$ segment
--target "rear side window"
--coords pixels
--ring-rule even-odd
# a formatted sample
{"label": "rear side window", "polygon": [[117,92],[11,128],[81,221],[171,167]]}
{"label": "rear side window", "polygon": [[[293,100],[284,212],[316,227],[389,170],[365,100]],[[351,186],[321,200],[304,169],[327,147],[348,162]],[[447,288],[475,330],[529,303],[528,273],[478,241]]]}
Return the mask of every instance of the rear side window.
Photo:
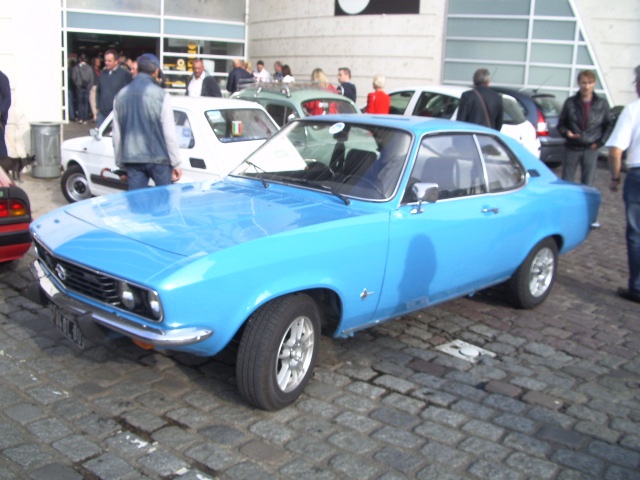
{"label": "rear side window", "polygon": [[545,117],[550,116],[559,116],[562,108],[562,106],[558,100],[554,96],[547,95],[543,96],[537,96],[533,97],[533,100],[541,111]]}
{"label": "rear side window", "polygon": [[405,113],[407,107],[415,91],[403,91],[401,92],[397,92],[390,94],[390,114],[397,114],[401,115]]}
{"label": "rear side window", "polygon": [[458,106],[460,99],[447,95],[430,92],[422,92],[412,115],[438,118],[451,119]]}
{"label": "rear side window", "polygon": [[493,137],[482,135],[477,135],[477,139],[484,161],[488,185],[488,189],[490,193],[502,192],[514,189],[524,185],[526,178],[526,172],[507,149]]}
{"label": "rear side window", "polygon": [[510,125],[518,125],[523,123],[527,120],[520,106],[516,100],[511,97],[503,95],[502,97],[503,101],[503,123]]}

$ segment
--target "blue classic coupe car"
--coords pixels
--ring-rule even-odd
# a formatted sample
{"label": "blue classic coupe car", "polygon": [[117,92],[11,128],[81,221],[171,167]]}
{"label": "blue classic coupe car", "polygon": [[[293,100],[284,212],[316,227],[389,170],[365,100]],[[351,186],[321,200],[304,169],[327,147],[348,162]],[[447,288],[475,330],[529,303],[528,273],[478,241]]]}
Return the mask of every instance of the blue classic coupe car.
{"label": "blue classic coupe car", "polygon": [[95,198],[57,209],[34,222],[31,228],[38,256],[31,269],[37,279],[33,293],[52,305],[54,323],[77,345],[124,335],[142,347],[212,356],[237,340],[237,386],[248,402],[265,409],[279,409],[295,401],[310,378],[317,359],[321,333],[341,338],[401,315],[500,284],[516,308],[533,308],[545,300],[555,280],[559,255],[579,246],[587,237],[598,212],[600,196],[596,189],[564,182],[514,140],[492,130],[460,122],[400,116],[328,115],[295,120],[257,150],[222,181],[172,185]]}

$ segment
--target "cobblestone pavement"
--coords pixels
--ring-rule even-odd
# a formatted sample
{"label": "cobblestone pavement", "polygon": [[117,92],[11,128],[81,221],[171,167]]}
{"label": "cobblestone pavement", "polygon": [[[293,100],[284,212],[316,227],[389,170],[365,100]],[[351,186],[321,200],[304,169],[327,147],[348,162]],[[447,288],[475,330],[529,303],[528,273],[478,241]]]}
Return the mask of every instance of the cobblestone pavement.
{"label": "cobblestone pavement", "polygon": [[[640,479],[640,306],[618,298],[614,290],[626,282],[623,207],[619,196],[606,191],[607,172],[601,164],[596,183],[603,191],[602,226],[578,249],[561,258],[558,280],[547,302],[533,311],[514,310],[494,292],[449,302],[360,333],[347,340],[323,339],[320,363],[303,396],[292,406],[272,414],[250,408],[237,394],[231,356],[208,359],[143,351],[127,342],[77,351],[51,324],[49,311],[30,302],[22,294],[30,277],[27,266],[33,256],[0,267],[0,376],[0,479],[187,479],[403,479]],[[31,195],[36,216],[64,203],[56,179],[35,179],[25,173],[22,185]],[[496,358],[485,357],[476,364],[442,353],[434,347],[457,338],[493,351]]]}

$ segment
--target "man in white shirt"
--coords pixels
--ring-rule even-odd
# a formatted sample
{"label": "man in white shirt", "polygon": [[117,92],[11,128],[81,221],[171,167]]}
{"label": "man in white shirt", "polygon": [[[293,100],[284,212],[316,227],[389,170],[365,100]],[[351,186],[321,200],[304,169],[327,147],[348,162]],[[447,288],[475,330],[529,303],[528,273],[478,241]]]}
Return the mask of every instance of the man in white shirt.
{"label": "man in white shirt", "polygon": [[257,82],[270,82],[271,80],[271,76],[269,72],[264,68],[264,63],[261,59],[257,63],[257,71],[253,73],[255,77]]}
{"label": "man in white shirt", "polygon": [[[628,288],[618,288],[618,296],[640,304],[640,98],[625,106],[617,121],[615,127],[606,144],[609,149],[609,168],[611,175],[610,190],[615,191],[619,190],[622,154],[626,149],[627,155],[626,160],[627,172],[623,189],[623,198],[625,203],[627,222],[626,237],[628,257],[629,273]],[[635,68],[635,79],[636,93],[640,96],[640,65]]]}
{"label": "man in white shirt", "polygon": [[206,76],[204,65],[202,59],[195,59],[192,66],[193,74],[188,83],[187,88],[188,92],[188,96],[201,96],[202,88],[203,83]]}

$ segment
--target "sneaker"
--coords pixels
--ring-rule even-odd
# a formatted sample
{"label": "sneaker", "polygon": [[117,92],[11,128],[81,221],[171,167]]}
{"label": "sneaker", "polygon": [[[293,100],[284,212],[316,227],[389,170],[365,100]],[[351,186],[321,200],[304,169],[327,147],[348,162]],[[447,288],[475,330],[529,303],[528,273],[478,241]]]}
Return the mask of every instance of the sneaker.
{"label": "sneaker", "polygon": [[620,287],[617,291],[617,294],[624,299],[638,303],[640,303],[640,294],[635,293],[630,291],[629,289]]}

